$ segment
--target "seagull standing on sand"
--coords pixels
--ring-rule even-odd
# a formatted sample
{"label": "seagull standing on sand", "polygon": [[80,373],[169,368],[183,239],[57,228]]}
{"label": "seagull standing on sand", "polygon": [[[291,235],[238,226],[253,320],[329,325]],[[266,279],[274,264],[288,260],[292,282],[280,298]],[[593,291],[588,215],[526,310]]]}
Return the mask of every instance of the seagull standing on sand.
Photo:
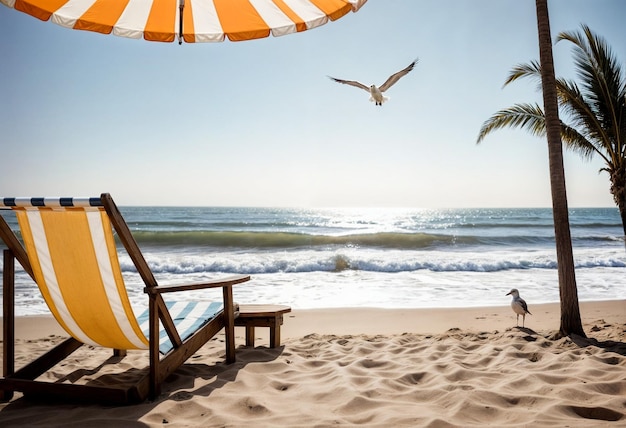
{"label": "seagull standing on sand", "polygon": [[417,58],[408,66],[402,70],[393,74],[379,87],[373,84],[369,86],[369,87],[357,81],[339,79],[328,76],[328,77],[336,82],[353,86],[364,90],[370,93],[371,96],[369,100],[374,101],[377,106],[382,106],[383,103],[389,99],[382,94],[398,81],[402,77],[411,72],[419,60]]}
{"label": "seagull standing on sand", "polygon": [[519,315],[523,315],[523,326],[524,328],[525,316],[527,314],[533,315],[529,312],[527,304],[519,295],[519,291],[516,289],[511,289],[507,295],[512,295],[511,307],[517,316],[517,326],[519,326]]}

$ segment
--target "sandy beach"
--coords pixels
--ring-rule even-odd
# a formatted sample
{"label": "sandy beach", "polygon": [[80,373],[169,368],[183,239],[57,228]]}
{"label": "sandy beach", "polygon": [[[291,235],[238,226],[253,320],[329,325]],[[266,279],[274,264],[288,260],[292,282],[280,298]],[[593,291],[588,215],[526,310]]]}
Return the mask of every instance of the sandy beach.
{"label": "sandy beach", "polygon": [[[339,309],[295,310],[285,316],[281,348],[269,349],[267,329],[257,329],[256,348],[245,348],[243,328],[237,328],[237,363],[230,365],[223,364],[223,336],[208,343],[166,382],[158,399],[136,405],[115,407],[100,405],[30,402],[17,393],[11,402],[0,405],[0,426],[54,426],[235,427],[254,426],[269,427],[354,426],[568,426],[572,427],[626,426],[626,301],[581,302],[581,314],[589,340],[564,338],[556,340],[549,338],[559,326],[559,304],[531,305],[532,316],[526,317],[526,328],[516,327],[515,316],[510,307],[451,309]],[[118,364],[104,364],[111,351],[85,347],[63,365],[53,369],[47,379],[73,378],[77,370],[86,370],[90,379],[145,365],[147,354],[133,351]],[[17,322],[17,366],[62,340],[65,334],[51,317],[20,317]]]}

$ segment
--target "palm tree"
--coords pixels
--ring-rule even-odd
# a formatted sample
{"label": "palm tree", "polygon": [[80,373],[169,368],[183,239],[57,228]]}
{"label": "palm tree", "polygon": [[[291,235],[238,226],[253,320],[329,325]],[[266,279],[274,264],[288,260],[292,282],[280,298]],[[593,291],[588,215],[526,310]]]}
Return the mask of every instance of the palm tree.
{"label": "palm tree", "polygon": [[[610,191],[619,210],[625,237],[626,235],[626,82],[621,67],[604,39],[593,32],[583,24],[581,32],[563,32],[558,35],[557,42],[565,40],[574,44],[574,55],[576,70],[581,82],[580,86],[575,82],[562,79],[557,80],[557,89],[558,101],[562,112],[570,119],[569,123],[560,122],[560,135],[568,148],[577,152],[584,158],[590,158],[597,154],[607,166],[600,170],[608,173],[610,182]],[[545,135],[546,131],[544,112],[537,104],[518,104],[510,108],[499,111],[483,124],[478,139],[478,143],[493,130],[506,127],[522,127],[536,135]],[[523,77],[538,78],[541,74],[541,66],[534,60],[531,64],[519,65],[512,70],[505,85]]]}
{"label": "palm tree", "polygon": [[536,11],[537,17],[540,60],[543,67],[541,71],[542,89],[545,111],[545,127],[547,131],[547,139],[549,155],[549,166],[551,181],[551,192],[552,198],[560,298],[561,320],[558,335],[576,334],[586,337],[582,325],[579,307],[570,231],[561,140],[560,136],[557,97],[557,90],[552,53],[552,45],[547,0],[536,0]]}
{"label": "palm tree", "polygon": [[[573,258],[564,173],[561,134],[561,124],[558,112],[558,102],[562,100],[560,96],[560,85],[556,80],[554,70],[547,0],[536,0],[536,7],[541,67],[535,63],[535,77],[541,78],[545,115],[539,106],[520,105],[498,112],[482,126],[478,139],[478,143],[490,132],[498,128],[519,126],[529,128],[536,135],[547,136],[552,201],[560,297],[561,317],[560,328],[557,336],[576,334],[585,337],[580,314]],[[524,75],[512,73],[506,84]],[[531,125],[539,122],[543,125],[539,127]]]}

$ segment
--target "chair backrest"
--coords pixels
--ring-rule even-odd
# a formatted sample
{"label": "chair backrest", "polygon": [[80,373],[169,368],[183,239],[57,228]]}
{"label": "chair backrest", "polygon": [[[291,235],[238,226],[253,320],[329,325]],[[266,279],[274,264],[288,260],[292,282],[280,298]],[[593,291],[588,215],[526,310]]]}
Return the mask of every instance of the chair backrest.
{"label": "chair backrest", "polygon": [[111,222],[100,198],[0,198],[0,207],[9,207],[15,212],[34,278],[47,304],[57,321],[71,336],[84,343],[118,349],[148,349],[148,341],[138,323],[130,303],[121,271]]}

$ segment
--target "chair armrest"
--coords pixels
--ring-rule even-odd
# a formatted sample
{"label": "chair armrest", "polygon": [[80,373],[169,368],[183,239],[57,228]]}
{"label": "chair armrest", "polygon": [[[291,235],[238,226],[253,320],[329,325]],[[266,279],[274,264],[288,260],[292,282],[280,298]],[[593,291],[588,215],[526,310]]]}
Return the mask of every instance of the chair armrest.
{"label": "chair armrest", "polygon": [[251,279],[249,275],[236,275],[200,283],[192,283],[175,285],[171,285],[152,287],[145,287],[144,292],[148,294],[159,294],[173,292],[192,290],[230,286],[248,281]]}

